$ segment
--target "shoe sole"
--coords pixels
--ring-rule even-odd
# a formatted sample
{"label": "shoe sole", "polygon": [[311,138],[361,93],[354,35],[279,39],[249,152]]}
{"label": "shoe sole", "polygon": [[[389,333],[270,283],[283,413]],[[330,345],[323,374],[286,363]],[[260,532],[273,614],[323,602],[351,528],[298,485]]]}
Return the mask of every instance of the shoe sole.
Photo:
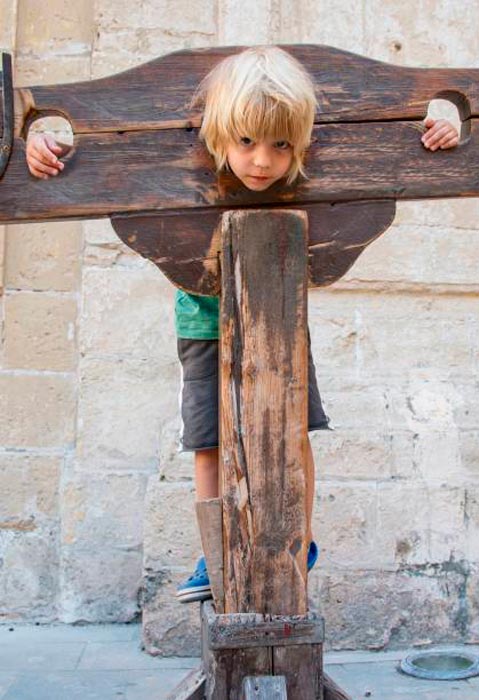
{"label": "shoe sole", "polygon": [[187,602],[191,602],[204,600],[212,598],[211,590],[210,586],[204,586],[190,590],[180,591],[176,593],[176,597],[178,601],[182,603]]}

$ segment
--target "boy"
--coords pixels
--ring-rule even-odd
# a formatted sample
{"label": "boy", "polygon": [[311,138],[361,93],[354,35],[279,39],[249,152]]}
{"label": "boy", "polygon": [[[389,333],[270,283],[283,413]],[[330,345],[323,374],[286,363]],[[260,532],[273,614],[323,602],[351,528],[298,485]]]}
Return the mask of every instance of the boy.
{"label": "boy", "polygon": [[[305,152],[309,146],[317,103],[311,78],[301,64],[286,52],[276,47],[260,47],[249,49],[220,61],[201,83],[194,101],[204,107],[200,137],[214,158],[218,171],[227,168],[250,190],[262,191],[282,181],[289,184],[305,174],[303,164]],[[218,298],[196,296],[177,290],[175,305],[178,353],[182,368],[182,421],[181,443],[183,451],[195,451],[196,499],[201,500],[218,497]],[[27,145],[27,163],[32,175],[46,179],[62,171],[64,166],[56,157],[62,151],[48,135],[31,137]],[[177,597],[180,602],[189,602],[212,597],[204,557],[200,557],[192,576],[178,586]],[[425,122],[427,130],[422,137],[423,146],[432,150],[454,147],[458,142],[458,132],[448,121],[429,118]],[[328,421],[321,404],[311,352],[309,347],[308,430],[328,429]],[[308,571],[314,566],[319,550],[312,538],[311,525],[314,489],[314,466],[311,447],[308,439],[308,455],[306,467],[307,531],[309,540]]]}

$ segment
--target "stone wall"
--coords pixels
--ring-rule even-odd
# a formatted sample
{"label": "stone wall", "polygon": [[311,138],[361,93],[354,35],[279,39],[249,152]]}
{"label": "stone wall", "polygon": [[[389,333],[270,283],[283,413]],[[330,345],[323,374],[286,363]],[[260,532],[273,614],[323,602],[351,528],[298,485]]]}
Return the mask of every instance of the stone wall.
{"label": "stone wall", "polygon": [[[173,320],[173,289],[156,268],[121,244],[107,221],[91,221],[0,227],[1,344],[0,349],[0,616],[7,621],[122,621],[134,619],[143,607],[146,648],[152,652],[189,654],[197,651],[197,606],[179,606],[174,599],[175,585],[189,572],[201,548],[195,523],[192,458],[176,452],[179,378]],[[317,479],[314,531],[323,551],[311,578],[310,592],[326,616],[328,644],[336,648],[382,648],[425,640],[470,640],[479,638],[479,438],[478,377],[479,199],[399,204],[394,226],[365,252],[346,277],[334,287],[310,293],[310,326],[320,388],[335,431],[313,434]],[[137,4],[108,0],[46,0],[41,9],[35,0],[0,0],[0,47],[13,53],[16,85],[77,81],[112,74],[173,50],[200,45],[321,42],[393,63],[420,66],[478,66],[478,3],[426,2],[295,0],[191,2],[147,0]]]}

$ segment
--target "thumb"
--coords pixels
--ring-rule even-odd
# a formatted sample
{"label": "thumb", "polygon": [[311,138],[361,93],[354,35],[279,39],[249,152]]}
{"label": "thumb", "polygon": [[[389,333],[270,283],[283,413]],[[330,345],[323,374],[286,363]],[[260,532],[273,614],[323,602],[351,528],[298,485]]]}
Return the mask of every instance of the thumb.
{"label": "thumb", "polygon": [[61,148],[56,142],[53,137],[49,136],[45,136],[45,142],[49,149],[56,152],[61,152]]}
{"label": "thumb", "polygon": [[429,127],[434,125],[435,121],[435,120],[433,117],[429,116],[428,115],[424,121],[425,126]]}

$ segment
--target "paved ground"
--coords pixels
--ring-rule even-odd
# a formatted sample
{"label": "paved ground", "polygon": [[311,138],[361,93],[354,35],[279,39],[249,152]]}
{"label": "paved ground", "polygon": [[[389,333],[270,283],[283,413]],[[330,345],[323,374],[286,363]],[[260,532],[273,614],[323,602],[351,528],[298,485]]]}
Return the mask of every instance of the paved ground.
{"label": "paved ground", "polygon": [[[0,700],[163,700],[191,669],[198,666],[199,660],[195,658],[161,658],[149,656],[140,650],[140,624],[127,625],[55,626],[0,626]],[[396,669],[397,662],[407,654],[407,650],[400,652],[379,653],[361,652],[333,652],[325,655],[326,671],[356,700],[367,698],[374,700],[479,700],[479,677],[461,682],[435,682],[418,680],[398,673]],[[479,654],[479,647],[467,646],[468,650]]]}

